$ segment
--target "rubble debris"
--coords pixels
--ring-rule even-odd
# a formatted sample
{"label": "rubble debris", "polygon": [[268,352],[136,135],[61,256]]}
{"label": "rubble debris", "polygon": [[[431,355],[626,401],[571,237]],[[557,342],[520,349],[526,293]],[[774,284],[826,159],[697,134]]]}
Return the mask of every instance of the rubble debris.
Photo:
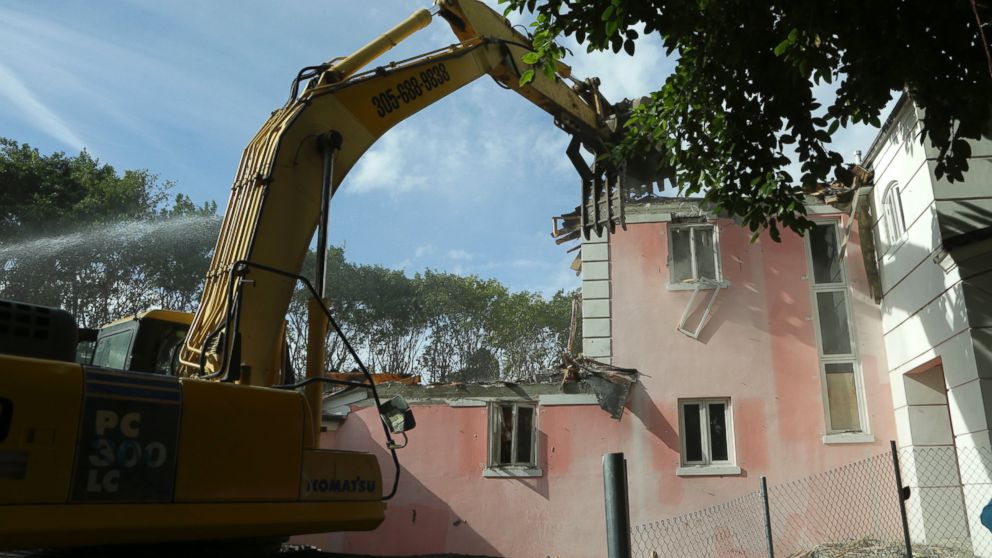
{"label": "rubble debris", "polygon": [[[552,217],[552,230],[551,235],[555,240],[556,244],[558,245],[581,239],[581,224],[580,207],[576,205],[576,208],[571,212]],[[582,264],[581,255],[576,255],[570,266],[577,276],[581,274]],[[581,247],[581,240],[577,245],[569,248],[567,252],[571,252]]]}
{"label": "rubble debris", "polygon": [[[575,345],[578,333],[579,320],[581,315],[581,308],[582,296],[581,291],[574,293],[571,301],[569,333],[566,348],[563,357],[566,358],[570,355],[575,354]],[[579,380],[578,369],[578,365],[571,365],[564,361],[562,369],[564,375],[563,382],[574,382]]]}
{"label": "rubble debris", "polygon": [[838,167],[835,171],[835,180],[828,183],[821,183],[805,188],[805,193],[828,205],[836,207],[845,206],[853,201],[857,190],[862,186],[873,184],[874,171],[866,169],[858,164],[851,164],[846,167]]}
{"label": "rubble debris", "polygon": [[[421,378],[419,375],[404,373],[395,374],[395,373],[373,372],[370,374],[375,385],[394,382],[406,385],[417,385],[421,383]],[[351,372],[331,372],[325,373],[325,377],[331,379],[341,381],[349,381],[362,383],[366,380],[364,373],[357,371]]]}
{"label": "rubble debris", "polygon": [[632,386],[637,380],[639,373],[636,369],[623,368],[584,357],[574,358],[566,353],[563,357],[562,369],[567,370],[574,367],[578,372],[579,382],[584,382],[592,388],[600,407],[607,412],[616,420],[620,420]]}
{"label": "rubble debris", "polygon": [[[790,555],[789,558],[901,558],[906,556],[906,548],[902,542],[886,542],[869,537],[865,538],[822,544],[811,550],[801,551]],[[913,544],[912,549],[912,555],[916,558],[959,558],[972,557],[974,553],[962,550],[939,545]]]}

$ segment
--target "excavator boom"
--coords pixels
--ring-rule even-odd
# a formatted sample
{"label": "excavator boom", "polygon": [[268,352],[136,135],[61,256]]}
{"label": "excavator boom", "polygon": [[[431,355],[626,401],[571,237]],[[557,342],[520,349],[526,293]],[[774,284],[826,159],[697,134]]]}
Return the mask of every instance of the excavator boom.
{"label": "excavator boom", "polygon": [[[598,92],[594,80],[567,85],[569,70],[561,65],[559,75],[536,74],[532,82],[519,84],[529,40],[479,0],[439,0],[437,10],[459,37],[458,43],[411,59],[363,71],[376,58],[433,18],[423,9],[350,56],[303,69],[293,84],[290,100],[270,116],[243,153],[207,275],[200,304],[175,360],[174,344],[188,317],[166,313],[134,317],[115,324],[97,340],[95,360],[82,364],[70,361],[77,334],[71,317],[60,311],[0,301],[0,321],[8,320],[21,341],[0,347],[0,549],[278,536],[331,531],[374,529],[383,521],[387,496],[378,462],[373,454],[319,448],[321,390],[316,382],[307,385],[309,396],[281,383],[283,321],[320,214],[357,160],[390,128],[482,76],[490,76],[551,114],[556,124],[574,136],[568,154],[575,164],[579,144],[600,155],[613,142],[617,114]],[[381,404],[370,377],[368,386],[385,419],[387,444],[393,453],[396,479],[400,470],[390,433],[400,433],[414,424],[403,401]],[[153,317],[170,323],[160,344],[138,343]],[[594,201],[610,190],[588,168],[582,174],[584,187]],[[145,346],[169,347],[141,359],[130,359]],[[307,367],[322,373],[323,360],[313,357]],[[322,347],[323,331],[314,326],[313,340]],[[39,348],[25,338],[51,340]]]}
{"label": "excavator boom", "polygon": [[279,329],[294,289],[294,280],[250,267],[231,274],[236,263],[245,261],[292,272],[300,270],[320,215],[326,142],[334,137],[333,167],[330,171],[330,196],[335,192],[358,159],[393,126],[486,74],[551,114],[557,124],[597,151],[614,135],[607,123],[614,121],[609,105],[590,82],[574,89],[560,76],[549,77],[540,72],[526,85],[518,83],[530,40],[512,28],[504,18],[477,0],[440,0],[438,8],[461,42],[416,58],[358,73],[359,69],[414,30],[423,26],[427,15],[422,10],[348,57],[310,69],[313,80],[301,93],[274,112],[244,152],[225,215],[200,304],[182,352],[182,375],[193,377],[212,374],[253,385],[272,385],[277,375]]}

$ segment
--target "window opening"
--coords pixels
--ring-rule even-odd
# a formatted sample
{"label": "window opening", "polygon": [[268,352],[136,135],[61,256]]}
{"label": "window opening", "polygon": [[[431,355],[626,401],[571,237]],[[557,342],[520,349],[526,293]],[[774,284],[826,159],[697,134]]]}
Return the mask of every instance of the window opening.
{"label": "window opening", "polygon": [[689,400],[680,401],[680,417],[682,436],[682,461],[684,465],[693,465],[702,466],[715,464],[720,465],[733,464],[733,437],[730,407],[730,399],[717,399]]}
{"label": "window opening", "polygon": [[861,430],[857,389],[853,362],[828,362],[824,364],[827,389],[827,395],[830,426],[833,431],[857,432]]}
{"label": "window opening", "polygon": [[821,348],[823,356],[832,355],[852,355],[852,347],[847,310],[847,299],[845,290],[832,290],[815,293],[819,318],[819,323],[822,344]]}
{"label": "window opening", "polygon": [[882,203],[884,228],[886,236],[887,245],[891,247],[899,240],[906,229],[905,219],[901,197],[901,192],[899,186],[894,182],[889,185],[884,194]]}
{"label": "window opening", "polygon": [[715,283],[720,281],[719,254],[715,229],[712,225],[696,225],[692,226],[673,226],[669,228],[670,256],[670,284],[681,284],[705,281]]}
{"label": "window opening", "polygon": [[859,374],[847,282],[843,259],[838,256],[838,227],[834,221],[816,223],[808,236],[812,298],[823,392],[826,429],[828,434],[860,432],[865,431],[863,390]]}
{"label": "window opening", "polygon": [[836,228],[832,223],[828,224],[817,223],[809,233],[809,240],[813,271],[813,280],[815,284],[831,284],[844,283],[843,264],[839,257],[839,248],[837,240]]}
{"label": "window opening", "polygon": [[536,408],[533,404],[523,403],[492,403],[490,410],[490,467],[515,467],[532,468],[537,466],[536,457]]}

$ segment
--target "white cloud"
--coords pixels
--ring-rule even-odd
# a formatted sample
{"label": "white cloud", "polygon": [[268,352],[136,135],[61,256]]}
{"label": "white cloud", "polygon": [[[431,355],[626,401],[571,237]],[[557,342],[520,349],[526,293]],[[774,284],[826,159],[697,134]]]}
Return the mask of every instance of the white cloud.
{"label": "white cloud", "polygon": [[536,282],[532,282],[524,288],[539,293],[546,298],[552,296],[559,291],[572,291],[579,288],[581,284],[581,280],[570,267],[576,254],[563,253],[556,261],[546,263],[549,271],[539,276],[535,276]]}
{"label": "white cloud", "polygon": [[0,97],[7,99],[11,104],[17,107],[23,118],[33,123],[48,135],[77,151],[82,150],[85,144],[81,137],[57,114],[42,103],[37,95],[32,91],[7,67],[0,62]]}
{"label": "white cloud", "polygon": [[[154,130],[166,125],[188,130],[194,139],[205,135],[204,129],[240,133],[247,125],[242,119],[231,118],[232,114],[253,114],[248,97],[255,95],[254,88],[233,86],[242,75],[232,78],[214,71],[209,65],[216,59],[204,53],[204,44],[193,40],[170,41],[154,34],[141,44],[131,44],[131,29],[114,25],[93,29],[72,21],[31,15],[26,7],[23,11],[0,6],[0,50],[24,54],[9,60],[0,85],[7,94],[15,87],[8,74],[14,73],[25,83],[31,84],[39,103],[58,108],[62,127],[50,118],[37,118],[37,111],[30,116],[34,126],[47,125],[46,133],[61,132],[60,141],[70,141],[64,130],[87,129],[87,147],[96,154],[108,148],[133,144],[137,139],[160,151],[172,151]],[[126,130],[127,139],[123,138],[120,127]]]}
{"label": "white cloud", "polygon": [[393,193],[404,192],[423,187],[427,184],[427,178],[412,171],[414,164],[414,153],[410,146],[418,141],[417,134],[409,128],[401,128],[389,132],[381,139],[365,154],[351,174],[348,189],[357,193],[363,193],[383,190]]}
{"label": "white cloud", "polygon": [[431,255],[435,253],[436,249],[433,245],[427,244],[429,245],[420,245],[415,248],[414,255],[416,258],[420,258]]}
{"label": "white cloud", "polygon": [[551,265],[547,262],[538,260],[522,258],[518,258],[510,262],[510,266],[517,268],[547,268]]}
{"label": "white cloud", "polygon": [[447,252],[447,258],[453,260],[472,260],[474,257],[474,255],[464,250],[458,249],[452,249]]}
{"label": "white cloud", "polygon": [[549,281],[543,285],[538,287],[536,290],[546,297],[550,297],[560,290],[566,291],[571,291],[580,287],[580,278],[569,268],[567,264],[557,266],[557,270],[549,277]]}

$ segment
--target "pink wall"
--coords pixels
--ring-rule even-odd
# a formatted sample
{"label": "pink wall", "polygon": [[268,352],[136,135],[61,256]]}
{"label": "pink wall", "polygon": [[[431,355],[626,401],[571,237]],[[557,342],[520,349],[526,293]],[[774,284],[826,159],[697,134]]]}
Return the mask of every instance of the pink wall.
{"label": "pink wall", "polygon": [[[409,554],[447,552],[500,556],[605,556],[605,536],[601,454],[622,450],[628,459],[632,524],[640,524],[704,508],[756,490],[759,476],[767,475],[771,484],[786,482],[885,451],[895,432],[877,308],[865,294],[865,279],[856,237],[849,243],[848,274],[854,291],[855,325],[873,444],[823,444],[824,416],[803,238],[785,234],[780,245],[765,237],[751,245],[748,233],[729,221],[719,221],[723,272],[731,287],[722,291],[705,329],[697,341],[674,329],[692,291],[667,291],[667,229],[663,223],[633,224],[611,238],[613,364],[637,368],[642,375],[620,423],[595,406],[540,406],[539,411],[539,455],[544,477],[529,479],[484,478],[487,426],[485,407],[414,406],[418,424],[400,455],[403,471],[399,494],[389,505],[385,524],[373,533],[324,535],[306,539],[331,551]],[[677,400],[695,397],[731,397],[739,477],[677,477],[680,454]],[[324,445],[368,450],[373,439],[386,476],[392,472],[374,411],[365,407],[352,414],[336,433],[325,434]]]}
{"label": "pink wall", "polygon": [[[638,417],[637,405],[652,407],[657,420],[678,426],[678,398],[730,397],[733,410],[738,465],[745,471],[741,478],[680,478],[686,497],[664,511],[673,514],[704,507],[755,489],[758,476],[767,475],[771,483],[785,482],[885,451],[895,432],[887,374],[882,365],[884,356],[878,307],[865,295],[866,283],[856,232],[848,245],[847,267],[856,317],[855,330],[868,411],[868,424],[877,441],[869,444],[824,444],[825,423],[804,241],[795,234],[784,234],[780,244],[763,235],[757,244],[749,243],[749,233],[729,220],[718,221],[723,272],[731,286],[720,293],[708,323],[697,341],[674,330],[692,292],[667,290],[667,227],[662,223],[630,225],[611,239],[614,363],[642,371],[642,385],[650,397],[634,401],[633,410]],[[663,445],[661,468],[664,475],[672,477],[679,462],[679,444]],[[706,496],[718,490],[719,501]]]}
{"label": "pink wall", "polygon": [[[531,479],[483,478],[486,456],[486,407],[415,406],[418,425],[410,434],[410,445],[399,453],[403,473],[397,497],[388,505],[386,522],[375,532],[309,537],[302,540],[335,552],[407,555],[448,552],[494,556],[599,556],[605,554],[605,524],[601,470],[601,454],[630,447],[633,420],[614,421],[596,406],[544,406],[539,409],[539,461],[545,476]],[[386,476],[390,476],[393,467],[381,445],[382,434],[370,407],[351,415],[335,435],[326,435],[324,442],[350,448],[367,446],[372,437]]]}

